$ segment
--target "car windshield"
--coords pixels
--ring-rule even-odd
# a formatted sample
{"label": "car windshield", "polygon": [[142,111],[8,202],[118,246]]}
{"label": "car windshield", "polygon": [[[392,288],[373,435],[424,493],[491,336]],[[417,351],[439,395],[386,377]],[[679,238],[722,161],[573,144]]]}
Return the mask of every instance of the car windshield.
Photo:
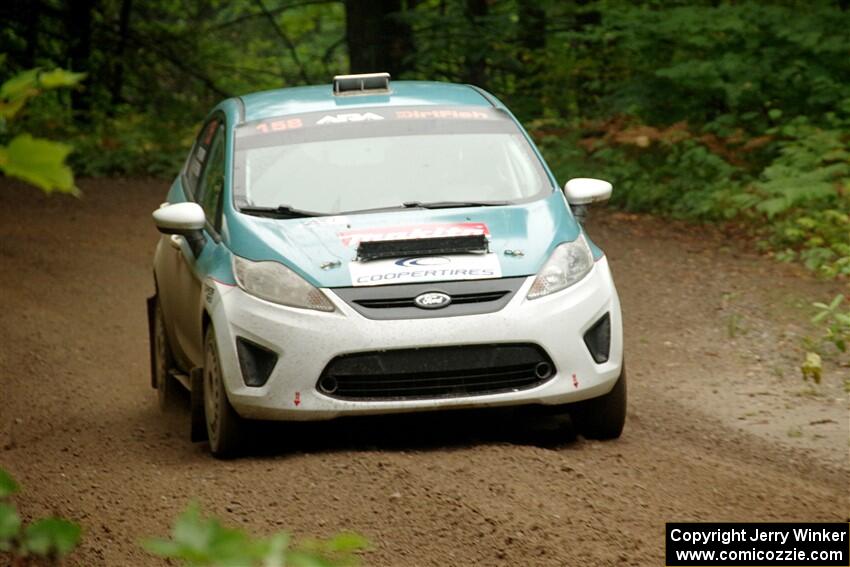
{"label": "car windshield", "polygon": [[552,188],[539,160],[526,139],[510,118],[496,110],[427,109],[369,109],[343,113],[319,113],[247,124],[237,130],[234,169],[234,200],[239,208],[270,208],[285,207],[327,215],[364,210],[408,206],[447,205],[469,203],[500,204],[527,201]]}

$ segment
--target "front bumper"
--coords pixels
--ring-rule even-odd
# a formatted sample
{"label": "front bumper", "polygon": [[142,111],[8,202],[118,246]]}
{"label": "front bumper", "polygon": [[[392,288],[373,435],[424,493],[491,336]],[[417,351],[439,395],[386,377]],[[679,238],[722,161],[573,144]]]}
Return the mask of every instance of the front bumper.
{"label": "front bumper", "polygon": [[[211,282],[217,292],[209,306],[218,344],[220,361],[230,403],[245,418],[285,420],[324,420],[344,415],[394,413],[442,409],[535,404],[552,405],[571,403],[608,393],[620,377],[623,354],[622,322],[619,302],[607,262],[603,256],[582,281],[565,290],[543,298],[528,301],[525,297],[535,277],[529,277],[507,305],[498,312],[441,318],[390,320],[366,319],[330,290],[323,290],[336,306],[337,311],[330,313],[285,307],[256,298],[233,286]],[[554,363],[557,373],[544,384],[525,390],[491,394],[433,399],[382,400],[342,400],[322,394],[317,388],[317,381],[328,362],[342,354],[395,349],[494,343],[534,343],[544,349]],[[280,359],[263,387],[247,387],[243,381],[236,350],[237,335],[276,352]],[[611,341],[609,361],[599,364],[594,361],[583,340],[584,333],[607,312],[611,318]]]}

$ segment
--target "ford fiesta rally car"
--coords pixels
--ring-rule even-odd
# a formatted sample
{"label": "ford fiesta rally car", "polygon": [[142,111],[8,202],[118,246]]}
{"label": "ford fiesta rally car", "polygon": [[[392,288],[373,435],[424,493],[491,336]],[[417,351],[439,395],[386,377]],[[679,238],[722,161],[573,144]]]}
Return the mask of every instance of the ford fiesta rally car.
{"label": "ford fiesta rally car", "polygon": [[212,454],[223,457],[236,453],[244,420],[323,420],[344,416],[492,406],[538,405],[566,409],[581,434],[593,438],[619,437],[627,408],[620,305],[605,255],[589,239],[576,219],[588,204],[609,198],[612,185],[596,179],[572,179],[562,191],[529,137],[507,108],[492,95],[474,86],[426,82],[391,82],[387,74],[337,76],[332,86],[297,87],[226,99],[210,113],[163,205],[152,214],[161,236],[154,258],[155,296],[149,299],[152,381],[163,407],[171,405],[181,383],[191,391],[193,439],[208,438]]}

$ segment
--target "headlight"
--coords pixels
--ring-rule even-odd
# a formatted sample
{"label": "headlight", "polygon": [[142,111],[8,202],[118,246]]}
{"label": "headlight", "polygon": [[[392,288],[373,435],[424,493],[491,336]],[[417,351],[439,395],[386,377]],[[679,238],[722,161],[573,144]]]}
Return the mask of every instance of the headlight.
{"label": "headlight", "polygon": [[583,235],[580,234],[576,240],[557,246],[538,274],[527,295],[528,299],[536,299],[564,289],[579,281],[589,273],[594,264],[592,253]]}
{"label": "headlight", "polygon": [[272,261],[252,261],[233,255],[233,271],[238,284],[242,289],[251,294],[271,302],[289,306],[329,312],[334,310],[334,306],[325,295],[294,272],[280,263]]}

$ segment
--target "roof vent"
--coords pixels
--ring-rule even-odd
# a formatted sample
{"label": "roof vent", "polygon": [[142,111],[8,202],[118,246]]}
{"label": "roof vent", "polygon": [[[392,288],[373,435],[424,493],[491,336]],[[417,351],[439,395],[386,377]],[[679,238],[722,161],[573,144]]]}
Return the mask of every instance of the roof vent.
{"label": "roof vent", "polygon": [[338,75],[333,78],[333,92],[335,96],[344,96],[389,93],[390,77],[389,73],[384,72],[382,73],[359,74],[345,75]]}

